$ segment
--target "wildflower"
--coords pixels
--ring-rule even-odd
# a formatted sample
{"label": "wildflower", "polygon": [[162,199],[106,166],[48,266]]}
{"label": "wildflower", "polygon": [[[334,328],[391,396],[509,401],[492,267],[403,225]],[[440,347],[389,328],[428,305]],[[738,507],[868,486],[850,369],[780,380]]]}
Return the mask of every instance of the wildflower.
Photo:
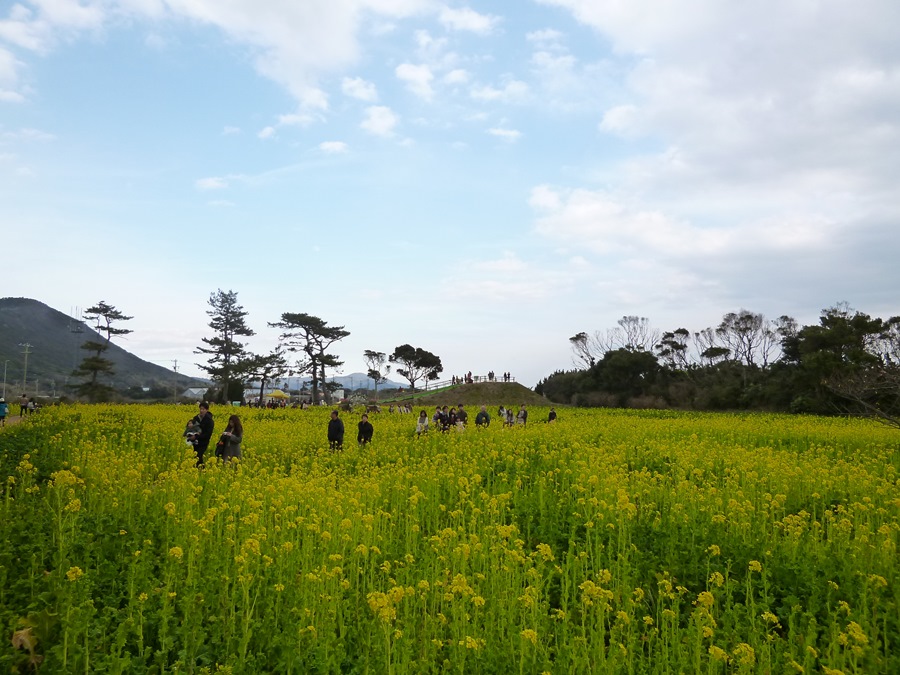
{"label": "wildflower", "polygon": [[772,624],[776,627],[779,627],[780,625],[778,617],[769,611],[764,611],[761,616],[767,622]]}
{"label": "wildflower", "polygon": [[715,544],[711,544],[707,549],[707,553],[708,553],[712,556],[719,556],[721,552],[719,546]]}
{"label": "wildflower", "polygon": [[70,582],[74,582],[84,576],[83,570],[80,567],[74,566],[67,571],[65,576]]}
{"label": "wildflower", "polygon": [[183,550],[180,546],[176,546],[169,549],[169,556],[180,560],[183,556]]}
{"label": "wildflower", "polygon": [[760,562],[752,559],[749,563],[748,567],[751,572],[755,572],[760,573],[762,572],[762,566]]}
{"label": "wildflower", "polygon": [[698,596],[697,600],[695,604],[705,608],[710,609],[713,605],[715,600],[713,595],[707,591],[702,591]]}
{"label": "wildflower", "polygon": [[754,665],[756,662],[755,651],[748,643],[741,643],[733,650],[732,655],[737,662],[742,665]]}
{"label": "wildflower", "polygon": [[719,587],[723,586],[724,582],[724,576],[720,572],[716,571],[711,574],[709,578],[709,583],[715,587]]}
{"label": "wildflower", "polygon": [[540,555],[545,561],[550,561],[555,560],[551,547],[545,543],[541,543],[537,545],[537,551]]}
{"label": "wildflower", "polygon": [[713,659],[718,661],[727,662],[729,661],[729,656],[724,650],[717,646],[712,645],[708,648],[708,652]]}
{"label": "wildflower", "polygon": [[520,634],[526,640],[530,642],[534,645],[536,645],[538,640],[538,636],[537,632],[533,629],[523,629]]}

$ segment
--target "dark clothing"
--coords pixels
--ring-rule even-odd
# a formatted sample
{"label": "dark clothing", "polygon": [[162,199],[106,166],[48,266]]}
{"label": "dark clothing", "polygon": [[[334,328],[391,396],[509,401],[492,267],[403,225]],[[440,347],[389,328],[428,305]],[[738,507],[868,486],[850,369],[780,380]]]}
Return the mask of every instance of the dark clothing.
{"label": "dark clothing", "polygon": [[551,411],[549,414],[548,418],[548,422],[552,422],[556,420],[557,418],[557,414],[555,411]]}
{"label": "dark clothing", "polygon": [[450,426],[450,421],[449,414],[445,413],[443,411],[439,414],[438,421],[442,431],[447,431]]}
{"label": "dark clothing", "polygon": [[197,465],[202,467],[204,455],[209,445],[214,429],[214,422],[212,414],[208,412],[201,417],[198,413],[190,422],[199,426],[200,430],[193,443],[195,452],[197,456]]}
{"label": "dark clothing", "polygon": [[345,431],[343,421],[339,418],[334,418],[329,421],[328,428],[328,440],[332,449],[342,449],[343,440]]}
{"label": "dark clothing", "polygon": [[366,444],[372,440],[374,430],[372,424],[367,421],[360,421],[358,425],[358,433],[357,440],[359,444]]}
{"label": "dark clothing", "polygon": [[485,411],[481,411],[476,415],[475,422],[477,426],[489,426],[490,422],[490,418],[489,414]]}
{"label": "dark clothing", "polygon": [[464,409],[460,408],[457,412],[457,421],[462,423],[463,425],[467,425],[468,414]]}

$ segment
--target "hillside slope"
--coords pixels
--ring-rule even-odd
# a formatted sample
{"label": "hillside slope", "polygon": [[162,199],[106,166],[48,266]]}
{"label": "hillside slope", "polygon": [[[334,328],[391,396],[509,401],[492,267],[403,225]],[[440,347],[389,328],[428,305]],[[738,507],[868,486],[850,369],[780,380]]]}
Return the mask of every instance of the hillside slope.
{"label": "hillside slope", "polygon": [[[36,300],[24,298],[0,298],[0,359],[6,366],[7,396],[21,394],[13,389],[22,380],[25,366],[22,344],[30,344],[27,366],[28,393],[33,393],[34,384],[39,382],[42,393],[54,388],[62,392],[65,383],[77,380],[71,376],[72,371],[88,353],[79,347],[87,340],[105,340],[91,328]],[[135,386],[190,386],[197,381],[176,373],[163,367],[143,360],[128,352],[114,341],[103,356],[112,361],[116,372],[109,382],[117,390]]]}
{"label": "hillside slope", "polygon": [[528,406],[550,405],[550,402],[520,383],[489,382],[476,383],[451,386],[434,393],[421,392],[382,399],[402,403],[411,402],[414,407],[426,407],[440,405],[454,406],[461,403],[468,407],[484,405],[493,406],[501,405],[517,407],[523,403]]}

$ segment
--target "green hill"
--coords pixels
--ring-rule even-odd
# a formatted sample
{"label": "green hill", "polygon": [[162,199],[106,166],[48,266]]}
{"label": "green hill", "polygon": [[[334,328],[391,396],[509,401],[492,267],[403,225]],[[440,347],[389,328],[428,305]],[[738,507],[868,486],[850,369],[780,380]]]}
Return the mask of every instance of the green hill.
{"label": "green hill", "polygon": [[[0,298],[0,366],[6,365],[6,398],[20,395],[25,366],[24,344],[30,344],[27,365],[27,393],[34,396],[37,385],[41,396],[53,393],[66,394],[66,384],[81,381],[71,375],[72,371],[88,353],[79,347],[87,340],[105,340],[90,327],[36,300],[24,298]],[[128,352],[113,341],[103,356],[114,363],[115,373],[107,382],[116,389],[125,390],[131,387],[163,387],[170,391],[198,385],[198,381],[144,360]]]}
{"label": "green hill", "polygon": [[382,401],[400,403],[411,402],[414,407],[425,407],[443,405],[455,406],[461,403],[468,407],[484,405],[493,406],[503,405],[517,407],[523,403],[527,406],[552,405],[549,401],[521,384],[512,382],[478,382],[480,383],[453,385],[434,392],[418,391],[412,394],[401,395]]}

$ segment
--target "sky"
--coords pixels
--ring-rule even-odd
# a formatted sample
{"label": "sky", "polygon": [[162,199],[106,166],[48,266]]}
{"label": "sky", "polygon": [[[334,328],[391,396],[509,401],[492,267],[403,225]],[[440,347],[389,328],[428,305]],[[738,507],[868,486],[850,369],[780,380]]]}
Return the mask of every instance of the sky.
{"label": "sky", "polygon": [[900,4],[894,0],[754,0],[746,3],[715,0],[544,0],[445,2],[430,0],[0,0],[0,296],[33,298],[69,314],[103,300],[133,317],[121,346],[149,361],[198,376],[196,346],[209,336],[208,297],[218,289],[235,291],[255,332],[247,347],[262,354],[274,349],[278,331],[267,327],[287,311],[314,314],[352,333],[334,350],[344,360],[343,373],[364,371],[363,350],[384,351],[408,342],[441,356],[445,374],[508,372],[529,387],[555,370],[573,368],[569,336],[612,328],[623,315],[646,316],[657,329],[700,331],[740,308],[815,324],[822,309],[841,302],[883,319],[900,313],[900,189]]}

